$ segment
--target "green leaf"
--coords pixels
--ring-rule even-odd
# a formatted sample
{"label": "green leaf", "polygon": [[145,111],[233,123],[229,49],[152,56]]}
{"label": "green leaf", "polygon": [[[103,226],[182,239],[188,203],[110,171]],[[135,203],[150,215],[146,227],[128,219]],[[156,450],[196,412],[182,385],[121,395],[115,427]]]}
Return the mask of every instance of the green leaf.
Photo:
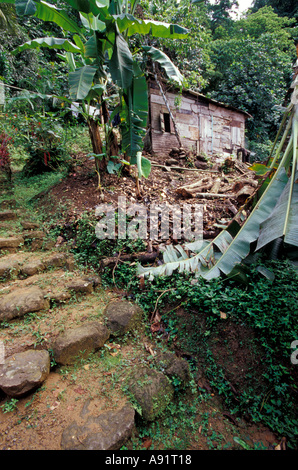
{"label": "green leaf", "polygon": [[41,47],[46,47],[52,49],[62,49],[68,52],[80,52],[80,48],[68,40],[61,38],[46,37],[44,38],[38,38],[27,42],[17,48],[12,52],[16,53],[21,52],[28,49],[35,49]]}
{"label": "green leaf", "polygon": [[147,35],[149,34],[154,37],[172,39],[185,39],[189,32],[187,29],[180,26],[176,24],[172,24],[151,20],[144,20],[135,22],[129,27],[127,33],[129,37],[135,34]]}
{"label": "green leaf", "polygon": [[[271,214],[261,226],[261,228],[257,246],[257,251],[272,241],[278,238],[285,236],[285,242],[298,247],[298,183],[294,183],[293,190],[291,193],[291,178],[288,182],[280,196]],[[294,179],[298,180],[298,171]],[[289,216],[287,219],[287,213],[289,210]]]}
{"label": "green leaf", "polygon": [[66,0],[66,2],[76,10],[80,12],[87,13],[85,14],[93,13],[95,16],[99,14],[101,9],[105,8],[107,12],[108,12],[107,8],[109,4],[109,0],[102,0],[98,1],[94,0]]}
{"label": "green leaf", "polygon": [[176,81],[181,86],[182,86],[184,79],[184,78],[178,69],[169,58],[167,55],[158,49],[150,46],[143,46],[142,48],[147,54],[151,56],[152,60],[153,60],[159,63],[164,69],[169,79]]}
{"label": "green leaf", "polygon": [[113,51],[111,59],[109,62],[109,68],[113,81],[121,88],[126,89],[130,87],[132,83],[133,75],[133,59],[127,43],[121,34],[116,34],[115,42]]}
{"label": "green leaf", "polygon": [[70,97],[74,100],[78,100],[85,99],[91,89],[95,73],[96,73],[97,69],[96,67],[88,66],[89,65],[77,69],[73,72],[69,73]]}
{"label": "green leaf", "polygon": [[[133,62],[133,71],[134,73],[132,85],[128,90],[125,90],[121,103],[120,117],[121,119],[122,143],[123,151],[127,153],[128,156],[132,157],[131,164],[136,164],[137,162],[136,158],[137,152],[141,151],[143,147],[143,137],[145,136],[146,130],[148,110],[148,93],[146,79],[137,62]],[[148,165],[147,164],[147,170],[143,170],[146,174],[148,170]]]}
{"label": "green leaf", "polygon": [[97,16],[95,16],[91,13],[88,14],[80,12],[80,18],[84,27],[88,30],[99,31],[103,31],[107,28],[105,22],[101,21]]}
{"label": "green leaf", "polygon": [[87,96],[84,98],[89,102],[94,99],[98,100],[98,98],[100,98],[106,90],[106,85],[102,84],[97,84],[91,88]]}
{"label": "green leaf", "polygon": [[40,2],[36,2],[36,12],[34,16],[44,21],[48,21],[56,23],[59,26],[65,31],[75,33],[81,34],[80,27],[68,16],[66,12],[62,10],[57,8],[53,5],[41,0]]}
{"label": "green leaf", "polygon": [[137,151],[136,162],[137,160],[138,174],[139,178],[143,177],[148,178],[150,174],[151,170],[151,162],[146,158],[142,156],[142,152],[140,150],[138,153]]}
{"label": "green leaf", "polygon": [[[16,0],[15,5],[17,14],[21,16],[31,16],[35,14],[37,8],[36,7],[36,3],[32,0]],[[11,2],[9,3],[13,3],[15,2]]]}
{"label": "green leaf", "polygon": [[266,166],[266,165],[258,163],[255,163],[255,164],[249,167],[249,171],[250,170],[256,173],[256,175],[262,176],[266,174],[267,173],[271,170],[271,168]]}
{"label": "green leaf", "polygon": [[129,28],[135,25],[141,25],[142,21],[138,19],[136,19],[133,15],[129,14],[122,14],[118,15],[114,15],[120,34],[121,33],[126,30],[129,30]]}

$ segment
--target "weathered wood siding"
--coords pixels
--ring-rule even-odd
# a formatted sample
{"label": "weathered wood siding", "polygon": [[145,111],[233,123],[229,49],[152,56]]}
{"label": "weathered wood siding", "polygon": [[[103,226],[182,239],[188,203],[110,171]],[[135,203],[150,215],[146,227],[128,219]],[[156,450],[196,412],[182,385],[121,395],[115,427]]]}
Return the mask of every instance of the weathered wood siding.
{"label": "weathered wood siding", "polygon": [[[244,147],[245,143],[245,114],[219,104],[215,104],[200,96],[193,95],[184,91],[179,104],[179,107],[175,106],[176,93],[167,92],[166,95],[178,129],[183,147],[193,151],[198,154],[216,155],[225,153],[236,154],[238,148]],[[163,114],[168,114],[168,110],[161,95],[157,85],[152,82],[149,88],[150,100],[151,126],[151,138],[152,152],[162,155],[167,155],[172,148],[178,146],[178,142],[174,131],[173,122],[170,123],[170,129],[164,129],[163,118]]]}

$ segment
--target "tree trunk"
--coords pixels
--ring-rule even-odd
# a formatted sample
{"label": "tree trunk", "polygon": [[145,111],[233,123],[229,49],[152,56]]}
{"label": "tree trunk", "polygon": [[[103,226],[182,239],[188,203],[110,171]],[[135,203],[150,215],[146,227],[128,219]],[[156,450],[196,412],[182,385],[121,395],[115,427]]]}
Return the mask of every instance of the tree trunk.
{"label": "tree trunk", "polygon": [[[99,155],[103,153],[103,147],[101,138],[98,124],[97,123],[93,118],[89,118],[87,122],[88,124],[89,134],[91,139],[93,151],[93,153]],[[101,158],[96,158],[95,156],[95,164],[96,170],[98,173],[106,170],[107,163],[105,158],[104,156]]]}

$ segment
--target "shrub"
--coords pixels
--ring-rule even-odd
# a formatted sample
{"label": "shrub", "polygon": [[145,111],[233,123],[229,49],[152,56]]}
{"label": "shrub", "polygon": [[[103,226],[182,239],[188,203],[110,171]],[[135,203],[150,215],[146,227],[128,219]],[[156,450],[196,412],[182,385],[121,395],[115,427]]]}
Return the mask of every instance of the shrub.
{"label": "shrub", "polygon": [[11,181],[12,174],[11,169],[11,162],[10,155],[8,147],[9,141],[12,139],[4,132],[0,134],[0,169],[6,176],[9,181]]}

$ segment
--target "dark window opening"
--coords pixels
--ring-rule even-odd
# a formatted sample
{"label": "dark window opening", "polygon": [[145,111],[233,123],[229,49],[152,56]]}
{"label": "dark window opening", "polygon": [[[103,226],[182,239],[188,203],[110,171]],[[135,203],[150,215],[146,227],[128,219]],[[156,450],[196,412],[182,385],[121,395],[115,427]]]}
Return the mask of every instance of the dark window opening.
{"label": "dark window opening", "polygon": [[168,133],[172,132],[171,131],[170,116],[171,115],[167,113],[163,113],[164,119],[164,131]]}

